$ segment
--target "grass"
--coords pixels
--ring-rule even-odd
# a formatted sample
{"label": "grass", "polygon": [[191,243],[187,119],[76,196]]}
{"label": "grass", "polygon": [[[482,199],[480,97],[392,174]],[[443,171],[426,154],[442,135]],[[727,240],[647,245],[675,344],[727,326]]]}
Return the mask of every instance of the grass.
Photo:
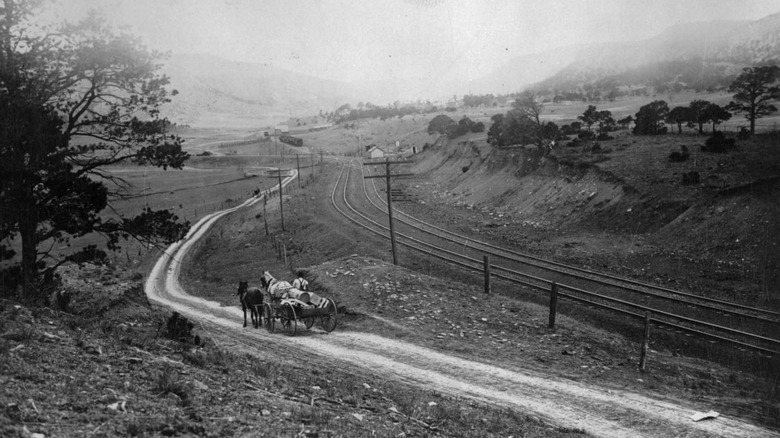
{"label": "grass", "polygon": [[157,371],[154,381],[154,385],[153,389],[158,395],[163,396],[169,394],[173,394],[177,396],[181,399],[183,404],[186,404],[188,399],[190,390],[189,386],[180,376],[178,371],[173,367],[169,365],[165,365],[161,370]]}

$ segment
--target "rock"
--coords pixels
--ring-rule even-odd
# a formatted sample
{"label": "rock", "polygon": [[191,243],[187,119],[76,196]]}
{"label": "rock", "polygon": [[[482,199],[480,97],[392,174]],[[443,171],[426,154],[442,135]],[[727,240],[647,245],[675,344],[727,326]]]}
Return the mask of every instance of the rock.
{"label": "rock", "polygon": [[102,350],[100,346],[90,345],[86,345],[84,348],[85,352],[95,355],[99,356],[102,355]]}

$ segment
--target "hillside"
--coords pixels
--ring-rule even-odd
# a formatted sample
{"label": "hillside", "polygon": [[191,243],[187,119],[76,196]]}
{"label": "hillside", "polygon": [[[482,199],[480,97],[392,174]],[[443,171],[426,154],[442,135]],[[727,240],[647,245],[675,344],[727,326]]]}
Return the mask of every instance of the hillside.
{"label": "hillside", "polygon": [[333,110],[345,103],[372,102],[382,106],[394,101],[409,102],[467,94],[511,94],[531,85],[542,94],[570,92],[592,100],[611,99],[615,93],[649,95],[670,90],[677,93],[684,89],[717,90],[726,87],[743,66],[778,61],[780,57],[780,13],[755,21],[717,21],[677,25],[652,38],[640,41],[623,41],[559,48],[545,52],[521,56],[511,60],[490,74],[471,81],[446,76],[429,78],[347,82],[317,78],[317,72],[303,74],[286,71],[270,65],[234,62],[208,55],[174,55],[164,64],[163,72],[171,78],[171,87],[180,92],[164,113],[174,122],[199,127],[257,128],[284,122],[291,117],[305,117]]}
{"label": "hillside", "polygon": [[340,89],[334,83],[289,72],[265,65],[233,62],[207,55],[175,55],[164,65],[163,72],[171,78],[171,88],[176,89],[179,93],[165,110],[165,114],[174,122],[199,127],[234,127],[257,128],[286,120],[290,113],[304,112],[316,114],[319,108],[332,108],[341,98],[337,99],[327,90]]}
{"label": "hillside", "polygon": [[[743,142],[738,151],[726,155],[697,152],[704,138],[668,136],[656,138],[636,137],[624,132],[611,141],[601,142],[601,149],[558,147],[547,157],[541,158],[533,147],[496,150],[483,142],[466,139],[438,142],[419,156],[410,171],[426,177],[405,186],[425,205],[463,210],[470,219],[456,225],[460,229],[472,229],[499,242],[509,242],[569,261],[612,269],[627,269],[625,273],[656,281],[660,278],[680,278],[685,285],[730,299],[780,307],[780,300],[769,292],[779,285],[780,259],[775,255],[780,244],[780,206],[776,200],[780,182],[780,152],[776,147],[776,135]],[[670,163],[667,155],[685,143],[694,153],[692,162]],[[682,174],[693,169],[701,172],[701,185],[682,185]]]}
{"label": "hillside", "polygon": [[[604,99],[612,89],[648,88],[647,93],[663,93],[670,89],[678,92],[682,89],[720,89],[726,87],[742,67],[756,64],[776,62],[780,59],[780,13],[755,21],[718,21],[681,24],[670,28],[655,37],[645,40],[607,43],[566,49],[559,52],[547,54],[549,60],[560,60],[564,54],[569,54],[569,62],[564,64],[561,69],[536,83],[533,88],[547,93],[557,91],[579,92],[591,98]],[[599,88],[599,94],[589,92],[589,88]]]}

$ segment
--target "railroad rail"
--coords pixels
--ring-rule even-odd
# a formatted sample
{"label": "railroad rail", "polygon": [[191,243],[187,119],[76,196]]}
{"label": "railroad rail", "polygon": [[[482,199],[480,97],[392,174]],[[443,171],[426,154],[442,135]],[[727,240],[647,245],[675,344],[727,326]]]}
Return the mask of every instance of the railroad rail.
{"label": "railroad rail", "polygon": [[[559,286],[559,297],[636,318],[644,318],[644,312],[652,312],[654,324],[679,332],[708,339],[711,342],[722,342],[768,355],[780,354],[780,341],[776,338],[780,329],[780,314],[772,311],[710,298],[569,265],[506,249],[443,229],[396,210],[396,234],[399,244],[449,264],[477,272],[483,271],[482,255],[494,256],[494,263],[491,267],[492,277],[539,291],[549,291],[553,282]],[[353,182],[353,189],[348,193],[353,163],[343,166],[331,193],[331,202],[339,213],[357,225],[377,235],[388,237],[386,223],[386,209],[375,185],[370,195],[362,174],[365,170],[361,167],[361,188],[355,188],[358,182]],[[350,201],[361,203],[374,210],[372,219],[364,208],[361,212]],[[335,196],[339,187],[343,187],[340,199]],[[380,201],[371,200],[372,196]]]}

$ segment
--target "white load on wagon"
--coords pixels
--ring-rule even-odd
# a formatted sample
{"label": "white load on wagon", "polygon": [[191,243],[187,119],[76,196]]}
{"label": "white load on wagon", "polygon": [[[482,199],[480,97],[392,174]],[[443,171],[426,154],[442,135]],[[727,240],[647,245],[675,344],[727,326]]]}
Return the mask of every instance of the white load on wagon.
{"label": "white load on wagon", "polygon": [[308,329],[312,327],[315,320],[319,320],[324,330],[329,333],[334,329],[337,323],[337,316],[338,310],[336,304],[333,300],[302,290],[308,282],[299,277],[295,282],[301,289],[295,287],[287,281],[276,280],[268,271],[264,271],[261,281],[267,292],[269,298],[263,305],[263,324],[270,333],[274,332],[277,320],[288,334],[294,335],[299,321]]}

